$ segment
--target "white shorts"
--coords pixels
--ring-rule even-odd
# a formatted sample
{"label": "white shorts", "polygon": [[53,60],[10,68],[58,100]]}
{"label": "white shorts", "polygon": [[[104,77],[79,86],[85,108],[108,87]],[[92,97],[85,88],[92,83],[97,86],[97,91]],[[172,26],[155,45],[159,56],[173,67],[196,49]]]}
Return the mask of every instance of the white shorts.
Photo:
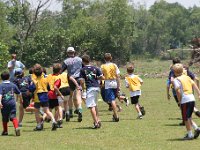
{"label": "white shorts", "polygon": [[100,92],[99,88],[91,88],[87,90],[86,101],[86,107],[88,108],[97,106],[98,98],[99,90]]}

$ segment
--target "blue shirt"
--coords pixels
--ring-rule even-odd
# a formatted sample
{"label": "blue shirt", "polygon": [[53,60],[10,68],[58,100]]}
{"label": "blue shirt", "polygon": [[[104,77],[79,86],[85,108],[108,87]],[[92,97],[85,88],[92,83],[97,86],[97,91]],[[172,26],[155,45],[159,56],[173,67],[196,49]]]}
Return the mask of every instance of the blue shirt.
{"label": "blue shirt", "polygon": [[21,77],[23,78],[19,77],[15,78],[16,79],[12,82],[16,85],[17,85],[17,86],[22,93],[24,93],[28,91],[29,90],[29,86],[31,82],[31,80],[29,76],[24,76],[26,77]]}
{"label": "blue shirt", "polygon": [[80,72],[80,78],[81,78],[85,79],[86,87],[87,89],[91,87],[99,87],[98,77],[99,77],[103,75],[99,68],[95,67],[96,66],[92,66],[86,65],[88,66],[83,67]]}
{"label": "blue shirt", "polygon": [[7,104],[11,104],[15,103],[15,100],[14,93],[16,94],[20,94],[20,91],[16,85],[9,81],[3,81],[0,85],[0,95],[2,95],[2,103],[3,105]]}

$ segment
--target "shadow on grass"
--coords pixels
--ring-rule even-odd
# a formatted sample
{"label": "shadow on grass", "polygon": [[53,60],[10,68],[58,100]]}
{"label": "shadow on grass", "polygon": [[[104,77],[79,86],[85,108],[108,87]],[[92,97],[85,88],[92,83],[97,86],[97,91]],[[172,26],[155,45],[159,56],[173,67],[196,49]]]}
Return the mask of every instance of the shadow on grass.
{"label": "shadow on grass", "polygon": [[77,128],[72,128],[75,129],[81,129],[92,130],[96,130],[91,127],[79,127]]}
{"label": "shadow on grass", "polygon": [[48,128],[44,128],[43,130],[34,131],[34,127],[33,129],[26,130],[22,129],[23,132],[43,132],[47,130],[50,130],[51,132],[51,128],[50,127],[46,127]]}
{"label": "shadow on grass", "polygon": [[182,118],[168,118],[168,120],[182,120]]}
{"label": "shadow on grass", "polygon": [[183,127],[178,124],[166,124],[163,126],[178,126]]}
{"label": "shadow on grass", "polygon": [[182,138],[176,138],[174,139],[167,139],[167,141],[172,141],[170,142],[177,141],[192,141],[194,139],[188,140],[186,140]]}
{"label": "shadow on grass", "polygon": [[10,134],[6,135],[1,135],[1,137],[6,137],[17,136],[14,134]]}

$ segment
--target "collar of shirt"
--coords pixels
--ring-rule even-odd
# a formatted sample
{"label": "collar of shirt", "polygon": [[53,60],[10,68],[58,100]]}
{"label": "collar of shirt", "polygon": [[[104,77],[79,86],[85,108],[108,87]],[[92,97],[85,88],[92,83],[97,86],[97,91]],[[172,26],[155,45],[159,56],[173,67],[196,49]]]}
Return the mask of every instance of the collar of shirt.
{"label": "collar of shirt", "polygon": [[2,83],[10,83],[10,81],[9,80],[6,80],[2,81]]}

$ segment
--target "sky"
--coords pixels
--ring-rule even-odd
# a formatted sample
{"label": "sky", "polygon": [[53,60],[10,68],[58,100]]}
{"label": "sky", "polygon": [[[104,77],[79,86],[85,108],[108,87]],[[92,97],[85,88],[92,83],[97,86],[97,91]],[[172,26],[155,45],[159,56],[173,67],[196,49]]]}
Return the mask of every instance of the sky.
{"label": "sky", "polygon": [[[187,8],[192,7],[195,5],[199,7],[200,7],[200,0],[164,0],[167,1],[169,3],[173,3],[177,2],[181,4],[182,5]],[[61,11],[62,9],[62,3],[57,1],[58,0],[51,0],[51,2],[49,4],[48,9],[54,11]],[[131,1],[135,4],[138,5],[136,4],[141,4],[145,6],[147,8],[148,8],[152,5],[153,5],[156,0],[130,0]],[[37,6],[38,2],[38,0],[29,0],[29,1],[33,6]],[[158,1],[160,0],[157,0]]]}

